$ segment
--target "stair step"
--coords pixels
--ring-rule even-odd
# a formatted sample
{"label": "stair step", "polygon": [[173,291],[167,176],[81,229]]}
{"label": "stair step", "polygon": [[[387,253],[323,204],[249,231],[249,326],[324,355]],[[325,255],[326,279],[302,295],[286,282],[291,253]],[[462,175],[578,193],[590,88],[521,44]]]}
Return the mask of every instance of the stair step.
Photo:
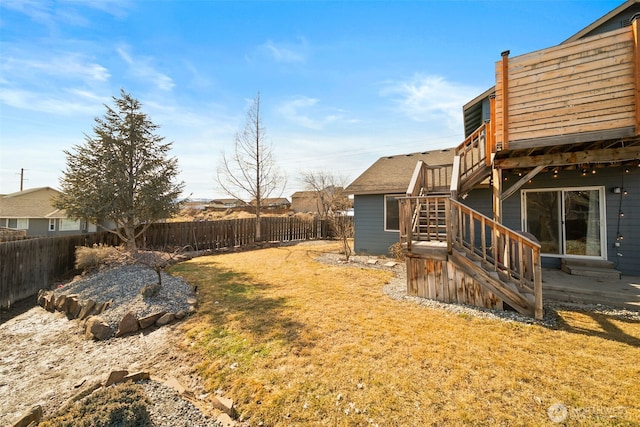
{"label": "stair step", "polygon": [[569,274],[574,275],[588,277],[608,279],[620,279],[622,273],[619,271],[612,268],[581,266],[567,265],[565,264],[561,266],[562,270]]}
{"label": "stair step", "polygon": [[563,258],[561,261],[561,265],[566,265],[574,267],[605,268],[614,269],[615,264],[611,261],[607,260],[586,259]]}

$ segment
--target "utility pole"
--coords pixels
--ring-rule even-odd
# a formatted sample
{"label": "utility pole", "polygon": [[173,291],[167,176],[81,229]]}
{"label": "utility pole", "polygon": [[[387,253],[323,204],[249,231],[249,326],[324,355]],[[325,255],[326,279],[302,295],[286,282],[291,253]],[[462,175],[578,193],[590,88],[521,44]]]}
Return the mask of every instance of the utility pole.
{"label": "utility pole", "polygon": [[24,191],[23,190],[24,174],[24,168],[21,168],[20,177],[20,192]]}

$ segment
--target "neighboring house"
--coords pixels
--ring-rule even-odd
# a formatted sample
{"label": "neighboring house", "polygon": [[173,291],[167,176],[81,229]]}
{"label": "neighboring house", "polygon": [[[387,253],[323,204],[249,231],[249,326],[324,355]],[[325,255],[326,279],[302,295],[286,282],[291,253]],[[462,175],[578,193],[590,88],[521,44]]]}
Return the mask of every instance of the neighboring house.
{"label": "neighboring house", "polygon": [[322,215],[327,215],[327,210],[331,209],[332,206],[337,209],[342,209],[346,212],[350,211],[353,204],[348,198],[343,187],[329,187],[321,193],[315,190],[307,191],[299,191],[294,193],[291,198],[292,202],[291,207],[294,213],[310,213]]}
{"label": "neighboring house", "polygon": [[293,193],[291,197],[291,207],[294,213],[310,213],[319,214],[321,211],[321,207],[322,205],[317,191],[298,191]]}
{"label": "neighboring house", "polygon": [[0,197],[0,226],[15,230],[24,230],[28,236],[49,236],[69,234],[78,234],[87,232],[96,231],[96,226],[85,221],[69,219],[64,210],[55,209],[52,204],[52,199],[62,193],[50,187],[41,187],[17,192]]}
{"label": "neighboring house", "polygon": [[242,207],[246,207],[247,203],[239,199],[231,198],[226,199],[216,199],[212,200],[205,205],[205,209],[232,209]]}
{"label": "neighboring house", "polygon": [[[354,252],[359,253],[366,253],[374,255],[388,255],[390,246],[399,241],[399,220],[398,197],[404,197],[415,169],[417,162],[421,161],[428,165],[434,166],[447,165],[451,166],[455,155],[455,148],[382,157],[358,177],[345,189],[346,193],[354,195]],[[451,172],[449,168],[449,181]],[[447,178],[442,176],[444,182]]]}
{"label": "neighboring house", "polygon": [[[448,194],[443,194],[440,182],[433,182],[429,162],[418,163],[400,201],[400,237],[407,257],[407,284],[409,293],[436,299],[496,308],[507,305],[524,314],[542,318],[542,267],[560,268],[572,274],[605,274],[614,281],[622,275],[640,275],[640,20],[640,0],[629,0],[559,45],[510,58],[507,50],[495,64],[496,85],[463,106],[465,139],[454,151]],[[362,240],[380,230],[382,224],[383,196],[395,190],[385,187],[380,176],[367,186],[356,185],[368,175],[388,174],[389,182],[397,182],[395,168],[387,168],[387,172],[371,173],[367,171],[350,186],[356,201],[356,251],[380,253],[390,240]]]}
{"label": "neighboring house", "polygon": [[[286,198],[263,198],[262,201],[262,208],[269,209],[289,209],[291,206],[291,202]],[[251,207],[256,205],[255,198],[250,203]]]}

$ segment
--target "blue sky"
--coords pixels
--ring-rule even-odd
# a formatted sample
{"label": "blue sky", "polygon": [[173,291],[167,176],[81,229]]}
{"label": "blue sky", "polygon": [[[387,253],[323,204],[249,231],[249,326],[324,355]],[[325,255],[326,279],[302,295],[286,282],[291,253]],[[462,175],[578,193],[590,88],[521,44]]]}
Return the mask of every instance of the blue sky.
{"label": "blue sky", "polygon": [[25,169],[24,188],[57,187],[66,163],[64,151],[84,142],[84,134],[91,134],[95,117],[102,116],[122,87],[143,103],[143,110],[160,128],[158,133],[173,143],[172,155],[178,158],[186,194],[196,198],[225,197],[213,179],[222,151],[231,151],[235,132],[242,128],[248,106],[259,90],[264,121],[277,163],[289,178],[284,197],[304,188],[300,180],[301,172],[324,171],[352,181],[379,157],[456,146],[462,141],[462,105],[494,84],[494,65],[503,50],[511,50],[511,57],[558,44],[623,2],[602,0],[510,1],[189,1],[89,1],[3,0],[0,4],[0,194],[19,191],[21,167]]}

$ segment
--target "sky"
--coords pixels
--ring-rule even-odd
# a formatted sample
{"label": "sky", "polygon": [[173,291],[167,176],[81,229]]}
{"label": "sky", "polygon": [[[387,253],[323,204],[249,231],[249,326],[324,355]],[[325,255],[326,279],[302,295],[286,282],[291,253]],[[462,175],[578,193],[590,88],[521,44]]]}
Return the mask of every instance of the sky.
{"label": "sky", "polygon": [[84,1],[2,0],[0,4],[0,195],[19,191],[22,173],[24,189],[49,186],[57,189],[66,164],[66,154],[92,135],[95,117],[102,117],[122,88],[142,103],[142,110],[159,128],[156,133],[173,143],[170,155],[177,158],[185,197],[204,199],[227,197],[214,180],[222,153],[231,153],[235,134],[243,129],[247,111],[259,91],[263,124],[278,167],[288,175],[283,198],[303,189],[302,173],[321,172],[352,182],[380,157],[452,147],[463,141],[462,106],[495,84],[494,66],[506,49],[511,57],[557,45],[621,4],[623,0],[361,1],[224,1],[220,0],[158,1],[88,0]]}

